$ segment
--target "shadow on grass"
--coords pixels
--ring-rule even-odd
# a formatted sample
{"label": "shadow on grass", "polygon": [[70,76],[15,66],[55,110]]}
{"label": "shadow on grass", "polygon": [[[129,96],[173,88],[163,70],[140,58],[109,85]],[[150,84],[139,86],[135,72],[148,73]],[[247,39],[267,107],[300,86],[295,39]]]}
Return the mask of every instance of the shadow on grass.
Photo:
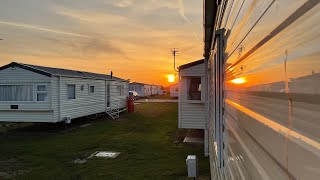
{"label": "shadow on grass", "polygon": [[[0,166],[0,179],[5,178],[4,173],[14,174],[14,179],[187,179],[187,174],[185,160],[186,156],[193,153],[199,157],[199,172],[202,178],[206,179],[210,176],[208,159],[203,156],[203,147],[184,144],[182,141],[186,131],[177,128],[177,124],[178,112],[177,103],[149,103],[136,106],[136,111],[131,114],[123,114],[119,120],[112,120],[102,117],[95,120],[75,121],[66,129],[77,128],[70,131],[64,131],[64,128],[52,129],[43,125],[38,126],[22,127],[10,130],[8,139],[0,135],[0,162],[6,162],[15,159],[15,165],[9,166]],[[74,160],[78,158],[84,158],[93,152],[102,150],[120,152],[122,153],[115,159],[104,159],[94,158],[89,160],[83,164],[75,164]],[[80,127],[85,124],[90,124],[92,125]]]}

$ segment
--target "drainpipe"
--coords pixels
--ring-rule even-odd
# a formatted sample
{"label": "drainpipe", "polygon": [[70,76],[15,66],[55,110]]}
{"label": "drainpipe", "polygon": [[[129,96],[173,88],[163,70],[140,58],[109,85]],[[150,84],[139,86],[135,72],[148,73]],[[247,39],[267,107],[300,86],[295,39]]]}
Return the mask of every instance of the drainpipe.
{"label": "drainpipe", "polygon": [[205,93],[205,121],[204,138],[204,153],[206,157],[209,155],[209,143],[208,126],[209,108],[209,95],[210,91],[209,91],[208,74],[208,58],[206,58],[204,59],[205,67],[205,88],[204,88],[206,92]]}
{"label": "drainpipe", "polygon": [[59,90],[58,94],[59,92],[58,97],[59,111],[59,121],[63,120],[62,119],[62,118],[61,115],[62,117],[61,109],[62,111],[62,107],[60,106],[62,106],[61,95],[61,86],[62,88],[61,83],[61,76],[58,76],[59,86]]}

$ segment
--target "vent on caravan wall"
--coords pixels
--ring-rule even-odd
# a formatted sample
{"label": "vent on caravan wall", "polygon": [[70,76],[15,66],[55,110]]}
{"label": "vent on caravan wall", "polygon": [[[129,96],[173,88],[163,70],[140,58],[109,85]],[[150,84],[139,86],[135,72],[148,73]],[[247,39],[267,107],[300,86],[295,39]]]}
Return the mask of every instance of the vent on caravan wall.
{"label": "vent on caravan wall", "polygon": [[71,118],[69,117],[65,117],[61,120],[67,124],[70,124],[71,122]]}

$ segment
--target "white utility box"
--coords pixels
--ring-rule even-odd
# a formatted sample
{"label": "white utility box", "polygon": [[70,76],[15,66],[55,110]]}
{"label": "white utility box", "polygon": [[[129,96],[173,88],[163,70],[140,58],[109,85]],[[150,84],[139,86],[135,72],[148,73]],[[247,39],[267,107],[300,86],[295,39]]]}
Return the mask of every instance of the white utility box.
{"label": "white utility box", "polygon": [[198,174],[197,173],[197,159],[196,155],[188,155],[186,161],[188,172],[188,177],[192,177],[197,178]]}

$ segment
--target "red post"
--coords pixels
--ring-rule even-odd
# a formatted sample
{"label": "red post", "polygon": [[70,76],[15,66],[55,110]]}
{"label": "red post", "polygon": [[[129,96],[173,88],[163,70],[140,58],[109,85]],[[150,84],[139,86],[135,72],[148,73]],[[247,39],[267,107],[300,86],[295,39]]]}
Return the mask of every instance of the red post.
{"label": "red post", "polygon": [[129,97],[127,101],[128,113],[130,113],[134,112],[134,99],[131,97]]}

